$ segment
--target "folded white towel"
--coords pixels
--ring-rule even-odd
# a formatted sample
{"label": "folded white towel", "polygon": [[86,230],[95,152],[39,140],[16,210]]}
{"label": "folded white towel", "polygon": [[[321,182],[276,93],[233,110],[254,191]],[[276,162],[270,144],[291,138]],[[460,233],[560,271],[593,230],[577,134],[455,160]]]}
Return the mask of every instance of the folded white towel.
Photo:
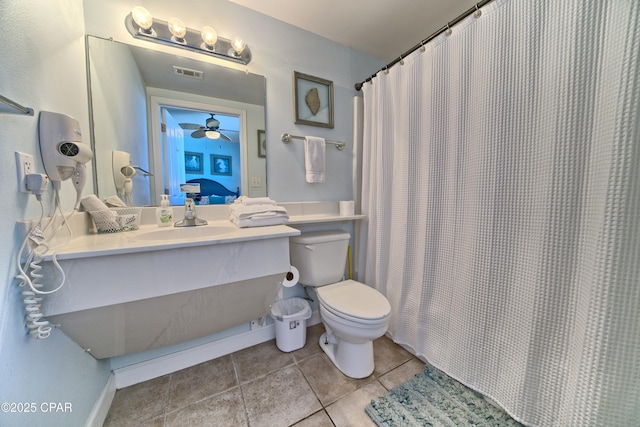
{"label": "folded white towel", "polygon": [[94,211],[108,211],[109,209],[107,205],[95,195],[91,194],[86,196],[81,199],[81,203],[85,210],[89,212]]}
{"label": "folded white towel", "polygon": [[287,217],[279,216],[271,216],[273,217],[259,218],[247,218],[243,219],[235,218],[230,220],[238,227],[241,228],[256,227],[287,224],[288,219]]}
{"label": "folded white towel", "polygon": [[254,205],[246,206],[240,203],[235,203],[230,205],[229,209],[230,213],[230,217],[245,218],[249,218],[254,217],[279,215],[288,217],[288,213],[285,208],[277,205],[269,205],[265,204],[261,205]]}
{"label": "folded white towel", "polygon": [[289,218],[288,212],[284,207],[269,203],[245,205],[241,201],[233,203],[229,207],[229,217],[230,221],[240,228],[249,227],[256,227],[281,224],[287,223]]}
{"label": "folded white towel", "polygon": [[306,135],[304,145],[306,177],[306,182],[311,183],[325,183],[325,148],[326,144],[324,138],[308,136]]}
{"label": "folded white towel", "polygon": [[241,196],[236,199],[234,203],[240,203],[246,206],[257,205],[276,205],[276,202],[272,199],[268,197],[258,197],[252,198],[245,196]]}

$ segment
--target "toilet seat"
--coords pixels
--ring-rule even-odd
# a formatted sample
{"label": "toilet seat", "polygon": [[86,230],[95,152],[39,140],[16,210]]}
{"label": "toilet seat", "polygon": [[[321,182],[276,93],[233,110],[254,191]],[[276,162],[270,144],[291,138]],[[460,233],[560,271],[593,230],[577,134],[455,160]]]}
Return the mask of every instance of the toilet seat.
{"label": "toilet seat", "polygon": [[387,299],[378,291],[362,283],[352,280],[347,280],[333,284],[316,288],[316,294],[321,305],[328,311],[344,319],[363,324],[376,324],[387,319],[391,312],[391,307]]}

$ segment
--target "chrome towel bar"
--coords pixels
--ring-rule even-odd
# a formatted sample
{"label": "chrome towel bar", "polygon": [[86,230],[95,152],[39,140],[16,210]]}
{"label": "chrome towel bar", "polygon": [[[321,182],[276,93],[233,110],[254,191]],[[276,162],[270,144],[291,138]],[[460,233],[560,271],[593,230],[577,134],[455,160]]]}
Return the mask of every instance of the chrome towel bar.
{"label": "chrome towel bar", "polygon": [[9,106],[18,111],[21,113],[32,116],[34,115],[34,113],[33,109],[26,107],[23,106],[1,95],[0,96],[0,103],[2,103]]}
{"label": "chrome towel bar", "polygon": [[[281,138],[283,143],[288,143],[293,139],[304,140],[305,138],[306,137],[293,135],[286,133],[282,134],[282,138]],[[324,141],[328,144],[330,144],[335,145],[338,150],[341,150],[345,148],[346,144],[343,142],[338,142],[326,140]]]}

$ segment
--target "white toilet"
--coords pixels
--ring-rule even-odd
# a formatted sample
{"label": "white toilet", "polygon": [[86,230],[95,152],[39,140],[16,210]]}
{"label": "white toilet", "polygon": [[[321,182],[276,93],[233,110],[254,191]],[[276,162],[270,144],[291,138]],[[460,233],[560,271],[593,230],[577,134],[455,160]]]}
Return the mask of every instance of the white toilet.
{"label": "white toilet", "polygon": [[340,371],[351,378],[365,378],[374,371],[373,341],[386,333],[388,327],[391,310],[388,300],[379,292],[371,287],[353,280],[340,281],[344,275],[345,265],[350,234],[339,230],[310,232],[290,238],[290,252],[291,262],[300,272],[299,282],[303,285],[315,288],[319,305],[320,315],[326,331],[320,338],[320,346]]}

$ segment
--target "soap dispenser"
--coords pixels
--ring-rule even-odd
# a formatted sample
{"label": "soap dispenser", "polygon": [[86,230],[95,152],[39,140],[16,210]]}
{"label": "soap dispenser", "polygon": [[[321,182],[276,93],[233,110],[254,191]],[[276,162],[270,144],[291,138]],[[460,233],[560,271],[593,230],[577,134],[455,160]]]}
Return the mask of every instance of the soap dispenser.
{"label": "soap dispenser", "polygon": [[161,197],[160,206],[156,208],[156,215],[157,223],[159,227],[163,227],[170,226],[173,221],[173,212],[171,207],[169,201],[168,195],[162,194],[159,196]]}

